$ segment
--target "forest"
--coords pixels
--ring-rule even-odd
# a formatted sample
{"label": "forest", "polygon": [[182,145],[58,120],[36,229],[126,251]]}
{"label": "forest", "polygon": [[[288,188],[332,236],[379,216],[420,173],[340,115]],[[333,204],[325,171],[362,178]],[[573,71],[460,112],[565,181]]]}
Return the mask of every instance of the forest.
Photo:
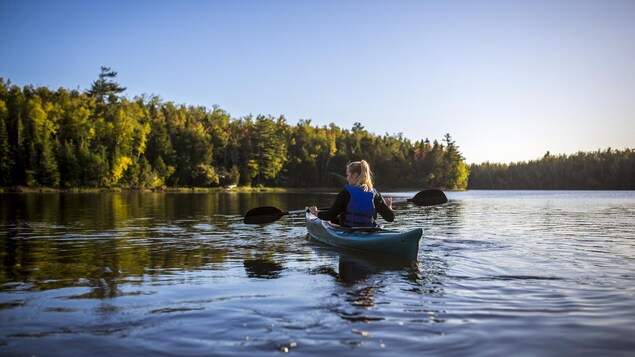
{"label": "forest", "polygon": [[491,163],[487,162],[479,165],[470,165],[469,189],[517,189],[540,190],[635,190],[635,150],[631,149],[617,150],[609,148],[605,150],[598,150],[594,152],[580,152],[570,155],[553,155],[548,152],[541,158],[537,160],[507,164]]}
{"label": "forest", "polygon": [[378,187],[382,189],[409,188],[437,188],[450,190],[485,189],[635,189],[635,151],[610,149],[566,155],[553,155],[548,152],[538,160],[506,164],[487,162],[469,166],[449,133],[441,141],[424,139],[413,142],[400,133],[379,135],[367,131],[361,123],[355,123],[351,129],[343,129],[332,123],[327,126],[313,125],[310,119],[301,119],[294,125],[288,123],[284,116],[259,115],[235,118],[218,106],[210,108],[173,103],[156,96],[141,95],[130,99],[122,93],[127,89],[116,83],[117,72],[103,66],[97,78],[86,91],[27,86],[21,88],[0,77],[0,187],[10,188],[95,189],[139,189],[252,187],[325,188],[342,186],[346,163],[362,159],[370,163]]}
{"label": "forest", "polygon": [[230,187],[235,186],[300,188],[341,186],[346,164],[363,158],[370,163],[378,188],[435,188],[462,190],[467,188],[469,167],[449,133],[441,141],[424,139],[412,142],[401,134],[377,135],[366,130],[361,123],[355,123],[351,129],[343,129],[332,123],[326,126],[313,125],[310,119],[300,119],[296,125],[289,124],[283,116],[260,115],[236,118],[217,106],[210,108],[173,103],[156,96],[141,95],[130,99],[122,93],[127,90],[116,82],[117,72],[103,66],[98,77],[86,91],[27,86],[21,88],[0,77],[0,187],[74,189],[160,189],[184,187]]}

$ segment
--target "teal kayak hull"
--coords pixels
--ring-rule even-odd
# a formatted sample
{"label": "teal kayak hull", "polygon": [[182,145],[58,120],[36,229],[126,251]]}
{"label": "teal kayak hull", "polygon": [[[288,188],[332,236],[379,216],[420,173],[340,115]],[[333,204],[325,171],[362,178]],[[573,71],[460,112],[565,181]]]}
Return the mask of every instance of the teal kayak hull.
{"label": "teal kayak hull", "polygon": [[321,242],[331,245],[344,248],[390,255],[415,260],[418,254],[420,240],[423,234],[423,228],[418,228],[407,231],[394,231],[382,229],[375,230],[351,228],[343,228],[325,221],[321,220],[311,213],[306,213],[306,223],[309,235],[313,238]]}

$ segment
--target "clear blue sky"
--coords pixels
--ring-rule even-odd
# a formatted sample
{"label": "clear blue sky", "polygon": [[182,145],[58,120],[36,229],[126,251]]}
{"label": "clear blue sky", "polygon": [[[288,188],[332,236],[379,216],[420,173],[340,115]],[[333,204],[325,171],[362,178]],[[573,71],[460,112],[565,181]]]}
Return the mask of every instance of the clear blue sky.
{"label": "clear blue sky", "polygon": [[118,83],[128,88],[125,95],[157,94],[166,101],[226,109],[234,119],[251,114],[284,115],[291,125],[304,118],[319,126],[333,123],[349,129],[357,121],[377,135],[400,133],[413,140],[428,138],[441,140],[446,131],[452,135],[468,162],[506,162],[537,159],[547,151],[555,154],[611,148],[635,148],[635,1],[631,0],[375,1],[293,1],[169,1],[147,0],[115,1],[62,1],[0,0],[0,76],[14,84],[88,89],[104,65],[118,71]]}

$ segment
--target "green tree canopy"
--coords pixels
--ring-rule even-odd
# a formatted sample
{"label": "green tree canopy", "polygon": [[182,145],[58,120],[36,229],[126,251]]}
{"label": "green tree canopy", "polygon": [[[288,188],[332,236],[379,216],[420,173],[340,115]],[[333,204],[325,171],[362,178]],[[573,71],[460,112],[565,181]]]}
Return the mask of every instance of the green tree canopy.
{"label": "green tree canopy", "polygon": [[426,140],[412,142],[400,134],[379,136],[367,131],[361,123],[355,123],[351,129],[343,129],[332,123],[328,126],[315,126],[308,118],[291,126],[283,116],[277,117],[262,115],[234,118],[219,107],[190,106],[163,101],[157,96],[142,96],[129,99],[121,94],[126,90],[116,82],[117,72],[103,66],[99,75],[86,92],[63,89],[52,91],[47,88],[27,86],[20,88],[0,79],[0,180],[2,185],[44,186],[66,188],[82,187],[149,188],[168,186],[185,186],[258,185],[291,187],[338,186],[342,184],[339,178],[348,162],[365,158],[371,165],[379,188],[402,187],[464,189],[467,185],[467,168],[457,146],[448,134],[444,145]]}

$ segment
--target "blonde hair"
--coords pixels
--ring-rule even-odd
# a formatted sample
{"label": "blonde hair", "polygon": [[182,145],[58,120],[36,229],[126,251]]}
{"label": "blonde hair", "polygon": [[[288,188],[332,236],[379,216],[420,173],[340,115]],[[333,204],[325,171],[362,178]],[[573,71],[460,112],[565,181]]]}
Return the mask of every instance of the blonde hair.
{"label": "blonde hair", "polygon": [[355,183],[356,185],[361,187],[367,192],[373,190],[372,173],[370,169],[369,164],[364,160],[352,162],[347,165],[347,172],[359,174],[357,180]]}

